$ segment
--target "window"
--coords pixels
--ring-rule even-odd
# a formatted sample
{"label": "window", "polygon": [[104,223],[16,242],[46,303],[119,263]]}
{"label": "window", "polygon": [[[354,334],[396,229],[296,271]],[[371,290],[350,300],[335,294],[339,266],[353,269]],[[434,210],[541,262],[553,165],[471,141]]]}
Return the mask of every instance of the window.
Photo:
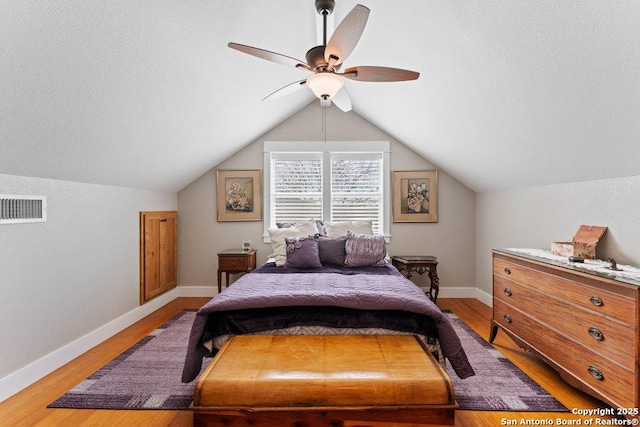
{"label": "window", "polygon": [[291,222],[306,221],[313,218],[331,221],[371,220],[375,234],[389,235],[389,174],[388,170],[389,142],[312,143],[306,142],[265,142],[265,155],[264,160],[265,180],[265,238],[268,239],[266,229],[275,226],[275,222]]}

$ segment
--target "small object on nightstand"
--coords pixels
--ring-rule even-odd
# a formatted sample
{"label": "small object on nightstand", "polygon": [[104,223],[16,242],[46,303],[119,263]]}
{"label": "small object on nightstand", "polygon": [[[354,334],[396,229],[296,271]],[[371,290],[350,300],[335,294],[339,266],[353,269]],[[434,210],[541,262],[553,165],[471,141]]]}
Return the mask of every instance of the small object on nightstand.
{"label": "small object on nightstand", "polygon": [[232,274],[246,273],[250,272],[256,268],[256,249],[246,251],[243,249],[228,249],[218,253],[218,268],[217,272],[218,286],[218,293],[221,293],[222,283],[222,273],[225,272],[226,282],[226,286],[229,286],[229,275]]}
{"label": "small object on nightstand", "polygon": [[436,256],[392,256],[392,265],[396,267],[401,272],[406,271],[406,278],[411,279],[411,272],[415,272],[421,275],[427,271],[431,282],[431,285],[428,292],[429,297],[435,304],[439,291],[439,281],[436,270],[438,262]]}

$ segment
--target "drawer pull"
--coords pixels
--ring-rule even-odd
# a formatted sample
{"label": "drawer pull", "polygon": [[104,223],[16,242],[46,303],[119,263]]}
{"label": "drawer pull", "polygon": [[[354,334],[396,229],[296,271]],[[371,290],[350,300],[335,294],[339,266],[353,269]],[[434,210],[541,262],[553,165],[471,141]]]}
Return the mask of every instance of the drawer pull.
{"label": "drawer pull", "polygon": [[602,341],[604,340],[604,336],[603,334],[598,328],[594,327],[589,327],[588,330],[589,334],[596,340],[598,341]]}
{"label": "drawer pull", "polygon": [[595,296],[591,296],[590,299],[591,303],[595,305],[596,306],[601,306],[603,305],[603,301],[599,297],[594,295]]}
{"label": "drawer pull", "polygon": [[508,314],[504,314],[504,320],[508,323],[512,323],[512,319],[510,315]]}
{"label": "drawer pull", "polygon": [[511,274],[511,272],[510,268],[506,267],[505,266],[504,271],[506,274]]}
{"label": "drawer pull", "polygon": [[512,296],[512,292],[509,288],[505,288],[504,290],[504,294],[508,297]]}
{"label": "drawer pull", "polygon": [[589,365],[587,369],[588,369],[589,373],[597,380],[600,381],[604,380],[604,376],[600,370],[595,366],[593,365]]}

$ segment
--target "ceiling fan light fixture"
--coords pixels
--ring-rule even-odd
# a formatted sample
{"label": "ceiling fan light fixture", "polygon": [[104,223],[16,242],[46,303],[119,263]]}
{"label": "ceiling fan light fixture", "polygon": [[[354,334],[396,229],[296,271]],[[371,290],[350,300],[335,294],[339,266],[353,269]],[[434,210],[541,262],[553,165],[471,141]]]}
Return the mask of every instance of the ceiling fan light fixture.
{"label": "ceiling fan light fixture", "polygon": [[313,75],[306,80],[306,83],[316,96],[321,99],[326,98],[331,98],[343,87],[344,83],[343,78],[331,72],[320,72]]}

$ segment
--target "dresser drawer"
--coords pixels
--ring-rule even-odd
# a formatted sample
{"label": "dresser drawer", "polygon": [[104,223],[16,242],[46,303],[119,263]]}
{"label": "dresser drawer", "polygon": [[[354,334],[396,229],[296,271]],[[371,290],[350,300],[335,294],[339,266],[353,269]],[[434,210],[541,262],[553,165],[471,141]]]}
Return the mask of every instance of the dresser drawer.
{"label": "dresser drawer", "polygon": [[[593,286],[588,286],[584,283],[578,283],[572,280],[544,271],[545,267],[529,268],[523,265],[495,256],[493,265],[494,277],[501,277],[530,287],[558,298],[564,301],[572,303],[581,308],[629,324],[635,324],[635,303],[634,299],[617,294],[598,286],[596,280],[584,279],[585,282],[593,282]],[[623,287],[621,291],[628,292]],[[616,285],[606,285],[611,287]]]}
{"label": "dresser drawer", "polygon": [[557,331],[562,334],[570,337],[595,353],[602,355],[615,361],[629,369],[634,369],[635,361],[635,331],[632,325],[624,324],[597,313],[581,309],[553,296],[498,276],[494,280],[494,297],[526,313],[538,322]]}
{"label": "dresser drawer", "polygon": [[219,269],[226,271],[234,271],[232,270],[241,271],[246,271],[250,269],[250,258],[247,256],[241,255],[243,256],[220,256],[218,262],[219,260]]}
{"label": "dresser drawer", "polygon": [[567,337],[537,322],[532,318],[514,307],[498,299],[494,299],[494,321],[527,343],[544,358],[550,361],[609,401],[620,407],[635,407],[637,391],[632,390],[635,380],[633,371],[624,368],[601,355],[595,353]]}

